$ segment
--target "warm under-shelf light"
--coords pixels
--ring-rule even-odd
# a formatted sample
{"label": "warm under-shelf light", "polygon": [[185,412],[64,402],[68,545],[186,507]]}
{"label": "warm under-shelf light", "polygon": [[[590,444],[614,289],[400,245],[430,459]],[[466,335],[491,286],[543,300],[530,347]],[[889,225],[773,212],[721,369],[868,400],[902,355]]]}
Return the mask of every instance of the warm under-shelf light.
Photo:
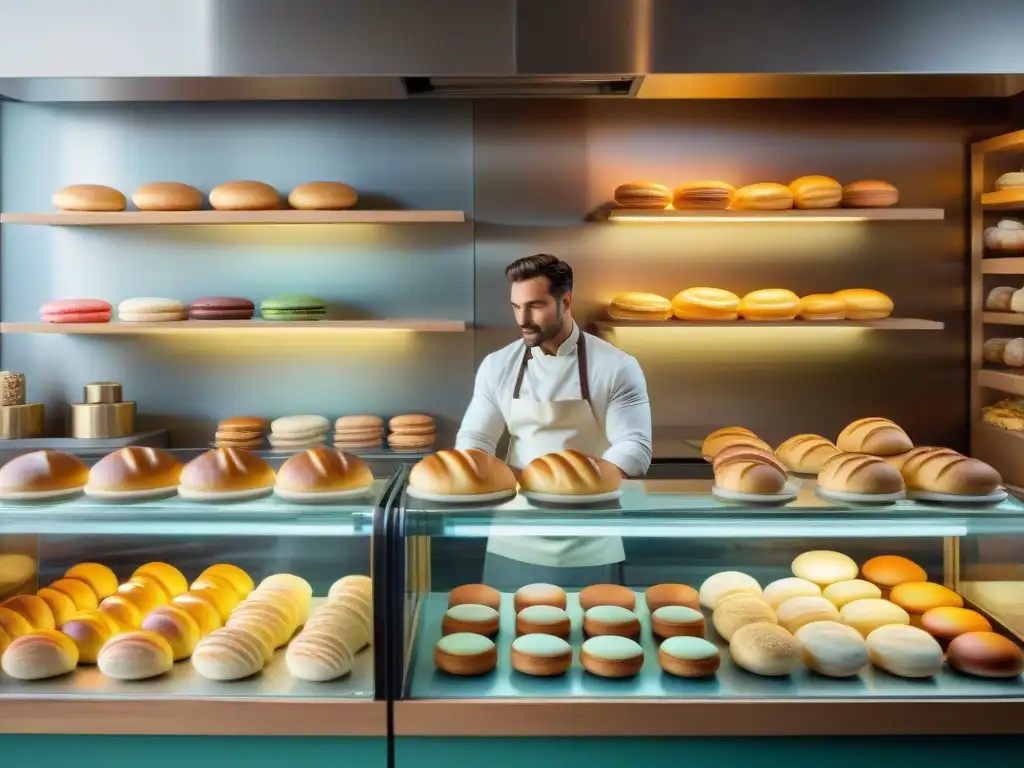
{"label": "warm under-shelf light", "polygon": [[711,215],[683,215],[673,216],[670,211],[667,215],[657,217],[617,213],[611,220],[617,222],[634,222],[672,224],[691,223],[732,223],[736,222],[755,223],[776,223],[780,222],[793,223],[833,223],[860,222],[869,221],[868,217],[862,216],[817,216],[813,217],[799,216],[766,216],[753,213],[749,214]]}

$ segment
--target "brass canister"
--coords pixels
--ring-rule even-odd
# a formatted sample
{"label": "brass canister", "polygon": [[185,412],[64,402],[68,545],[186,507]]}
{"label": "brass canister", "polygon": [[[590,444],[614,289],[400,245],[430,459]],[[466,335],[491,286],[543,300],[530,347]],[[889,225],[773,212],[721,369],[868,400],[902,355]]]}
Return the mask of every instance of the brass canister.
{"label": "brass canister", "polygon": [[24,374],[8,371],[2,371],[0,374],[0,405],[5,406],[12,406],[25,405],[26,395],[26,378]]}
{"label": "brass canister", "polygon": [[131,436],[135,430],[136,404],[133,400],[114,403],[79,403],[70,405],[70,437],[78,439],[113,438]]}
{"label": "brass canister", "polygon": [[122,402],[123,393],[121,384],[117,382],[93,382],[84,385],[84,401],[86,404],[111,403],[117,403]]}
{"label": "brass canister", "polygon": [[0,406],[0,439],[13,439],[34,438],[42,436],[45,411],[44,403],[29,403],[21,405]]}

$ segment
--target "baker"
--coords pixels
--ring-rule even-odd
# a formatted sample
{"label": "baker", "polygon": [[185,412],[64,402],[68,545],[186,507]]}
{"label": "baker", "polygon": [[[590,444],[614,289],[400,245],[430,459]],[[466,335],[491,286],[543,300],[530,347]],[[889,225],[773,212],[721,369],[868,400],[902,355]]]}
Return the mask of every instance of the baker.
{"label": "baker", "polygon": [[[624,477],[644,477],[652,458],[651,413],[644,375],[636,360],[610,344],[580,330],[572,316],[573,273],[569,264],[551,255],[541,254],[518,259],[504,270],[511,287],[511,305],[523,338],[485,357],[477,372],[474,394],[456,438],[456,448],[495,452],[506,430],[510,434],[506,462],[517,471],[539,456],[568,449],[603,458],[618,467]],[[531,582],[547,582],[575,589],[595,583],[621,583],[621,565],[625,557],[621,537],[493,536],[489,539],[484,571],[484,582],[499,589],[512,590]]]}

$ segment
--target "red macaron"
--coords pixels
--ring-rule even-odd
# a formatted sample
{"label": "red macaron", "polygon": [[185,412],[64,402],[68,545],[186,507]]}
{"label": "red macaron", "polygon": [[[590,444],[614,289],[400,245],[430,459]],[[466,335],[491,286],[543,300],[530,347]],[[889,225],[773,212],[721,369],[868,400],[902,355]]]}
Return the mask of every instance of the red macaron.
{"label": "red macaron", "polygon": [[192,301],[189,306],[189,318],[193,320],[242,320],[251,319],[254,314],[254,303],[249,299],[234,297],[204,297]]}
{"label": "red macaron", "polygon": [[44,303],[40,309],[40,314],[43,321],[50,323],[102,323],[111,321],[112,307],[108,302],[97,299],[60,299]]}

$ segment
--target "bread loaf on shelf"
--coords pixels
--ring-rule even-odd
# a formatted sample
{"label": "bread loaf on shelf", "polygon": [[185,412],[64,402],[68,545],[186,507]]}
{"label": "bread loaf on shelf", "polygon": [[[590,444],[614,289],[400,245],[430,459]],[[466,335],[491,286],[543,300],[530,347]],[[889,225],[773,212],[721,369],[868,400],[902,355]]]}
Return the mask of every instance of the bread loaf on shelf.
{"label": "bread loaf on shelf", "polygon": [[224,627],[211,633],[200,641],[193,652],[191,660],[193,666],[202,676],[212,680],[227,681],[249,677],[261,671],[264,665],[264,655],[260,640],[250,632],[237,627]]}
{"label": "bread loaf on shelf", "polygon": [[984,244],[988,249],[1003,251],[1019,251],[1024,250],[1024,223],[1010,219],[1005,219],[998,222],[997,226],[989,227],[984,230]]}
{"label": "bread loaf on shelf", "polygon": [[879,458],[863,454],[841,453],[827,461],[818,476],[818,486],[827,490],[861,494],[886,494],[897,493],[904,490],[904,482],[898,470]]}
{"label": "bread loaf on shelf", "polygon": [[821,436],[812,434],[801,434],[790,438],[782,443],[776,450],[775,454],[790,471],[803,474],[818,474],[822,469],[826,461],[839,453],[838,449],[832,442]]}
{"label": "bread loaf on shelf", "polygon": [[594,495],[612,492],[620,488],[623,474],[616,466],[603,459],[589,456],[574,450],[567,450],[545,455],[533,460],[522,469],[521,486],[523,490],[550,494],[567,495]]}
{"label": "bread loaf on shelf", "polygon": [[14,639],[3,653],[0,664],[4,673],[12,678],[20,680],[36,680],[59,676],[74,671],[78,662],[78,651],[74,642],[64,634],[55,630],[39,630]]}
{"label": "bread loaf on shelf", "polygon": [[189,185],[177,182],[152,182],[141,185],[132,195],[132,201],[140,211],[194,211],[202,209],[205,198],[201,191]]}
{"label": "bread loaf on shelf", "polygon": [[773,453],[742,443],[730,445],[720,451],[712,461],[712,469],[717,470],[719,466],[734,459],[751,458],[770,464],[783,473],[787,473],[787,468]]}
{"label": "bread loaf on shelf", "polygon": [[858,208],[891,207],[899,201],[899,194],[897,188],[888,182],[877,180],[861,180],[849,183],[843,186],[842,203],[843,207]]}
{"label": "bread loaf on shelf", "polygon": [[983,361],[997,365],[1001,365],[1005,364],[1005,351],[1007,346],[1012,339],[1008,338],[994,338],[984,341],[982,351]]}
{"label": "bread loaf on shelf", "polygon": [[618,320],[635,320],[662,321],[670,319],[673,315],[672,301],[656,294],[637,292],[630,292],[617,295],[613,298],[608,307],[608,314],[611,319]]}
{"label": "bread loaf on shelf", "polygon": [[55,208],[62,211],[89,212],[115,212],[124,211],[127,206],[127,200],[122,192],[104,185],[86,184],[67,186],[54,193],[52,197],[52,203]]}
{"label": "bread loaf on shelf", "polygon": [[451,495],[468,495],[494,493],[515,489],[516,479],[511,469],[501,461],[493,456],[477,449],[461,450],[446,450],[440,451],[418,462],[410,471],[409,484],[416,489],[436,494]]}
{"label": "bread loaf on shelf", "polygon": [[840,205],[842,198],[842,185],[836,180],[826,176],[817,175],[801,176],[794,180],[788,185],[792,194],[795,207],[799,209],[820,209],[835,208]]}
{"label": "bread loaf on shelf", "polygon": [[1018,289],[1007,286],[1000,286],[992,289],[987,294],[984,306],[984,310],[995,311],[1010,311],[1011,303],[1012,298]]}
{"label": "bread loaf on shelf", "polygon": [[998,191],[1013,189],[1019,189],[1024,188],[1024,172],[1017,171],[1005,173],[998,177],[994,184],[994,189]]}
{"label": "bread loaf on shelf", "polygon": [[115,451],[105,456],[93,466],[89,473],[86,491],[117,492],[133,492],[176,487],[179,483],[182,467],[181,462],[171,454],[158,448],[137,446],[129,446]]}
{"label": "bread loaf on shelf", "polygon": [[320,181],[304,183],[294,188],[289,195],[288,200],[289,204],[292,208],[306,210],[342,210],[352,208],[358,202],[358,194],[354,188],[346,184],[339,182]]}
{"label": "bread loaf on shelf", "polygon": [[861,453],[878,456],[890,456],[900,454],[912,449],[913,445],[906,433],[896,424],[890,420],[880,417],[870,417],[856,420],[843,429],[836,442],[837,448],[844,453]]}
{"label": "bread loaf on shelf", "polygon": [[672,192],[665,186],[651,181],[639,181],[623,184],[616,188],[614,194],[615,203],[620,207],[625,208],[654,209],[665,209],[672,201]]}
{"label": "bread loaf on shelf", "polygon": [[153,632],[141,630],[116,635],[107,641],[99,653],[97,663],[101,672],[108,677],[119,680],[141,680],[159,676],[170,671],[173,667],[174,655],[170,644],[161,636]]}
{"label": "bread loaf on shelf", "polygon": [[772,182],[764,182],[748,185],[737,189],[732,199],[731,208],[739,210],[783,210],[792,208],[794,203],[793,194],[788,186]]}
{"label": "bread loaf on shelf", "polygon": [[209,200],[212,207],[217,210],[247,211],[264,210],[272,210],[280,208],[280,198],[276,190],[270,185],[257,181],[232,181],[217,186],[209,193]]}
{"label": "bread loaf on shelf", "polygon": [[277,471],[275,487],[288,492],[302,494],[311,494],[358,490],[367,488],[373,484],[373,475],[367,464],[361,458],[338,449],[325,446],[317,446],[297,453],[288,458]]}
{"label": "bread loaf on shelf", "polygon": [[887,318],[893,313],[894,304],[891,298],[880,291],[864,288],[854,288],[837,291],[834,295],[843,301],[846,305],[845,314],[847,320],[867,321]]}
{"label": "bread loaf on shelf", "polygon": [[697,287],[686,289],[676,294],[671,303],[675,317],[680,320],[697,321],[733,321],[737,319],[740,299],[737,295],[722,289],[707,287]]}
{"label": "bread loaf on shelf", "polygon": [[1017,337],[1009,340],[1003,350],[1003,363],[1008,366],[1016,368],[1024,367],[1024,338]]}
{"label": "bread loaf on shelf", "polygon": [[771,454],[771,447],[748,429],[741,427],[726,427],[710,433],[704,440],[702,446],[702,455],[709,460],[713,460],[723,450],[727,447],[735,445],[743,445],[766,452]]}
{"label": "bread loaf on shelf", "polygon": [[729,207],[736,190],[732,185],[722,181],[698,181],[688,182],[677,186],[673,192],[673,207],[678,210],[723,210]]}
{"label": "bread loaf on shelf", "polygon": [[54,450],[41,450],[19,455],[0,467],[0,498],[22,497],[27,498],[77,489],[85,486],[90,471],[78,458],[70,454]]}
{"label": "bread loaf on shelf", "polygon": [[949,450],[940,448],[917,455],[905,462],[901,470],[907,489],[945,494],[969,496],[983,496],[991,494],[998,490],[1002,480],[998,472],[985,462],[964,456]]}
{"label": "bread loaf on shelf", "polygon": [[788,476],[772,463],[759,457],[738,457],[719,465],[715,471],[715,485],[722,489],[739,493],[760,494],[777,494],[783,491]]}
{"label": "bread loaf on shelf", "polygon": [[184,496],[198,498],[215,498],[220,495],[272,489],[275,481],[274,471],[264,460],[250,452],[233,448],[214,448],[187,463],[181,471],[179,493]]}
{"label": "bread loaf on shelf", "polygon": [[800,310],[801,305],[800,298],[793,292],[786,289],[760,289],[748,293],[741,299],[738,309],[739,316],[748,321],[786,321],[795,319]]}
{"label": "bread loaf on shelf", "polygon": [[799,317],[804,320],[811,321],[838,321],[846,319],[846,301],[834,294],[811,294],[800,298]]}

